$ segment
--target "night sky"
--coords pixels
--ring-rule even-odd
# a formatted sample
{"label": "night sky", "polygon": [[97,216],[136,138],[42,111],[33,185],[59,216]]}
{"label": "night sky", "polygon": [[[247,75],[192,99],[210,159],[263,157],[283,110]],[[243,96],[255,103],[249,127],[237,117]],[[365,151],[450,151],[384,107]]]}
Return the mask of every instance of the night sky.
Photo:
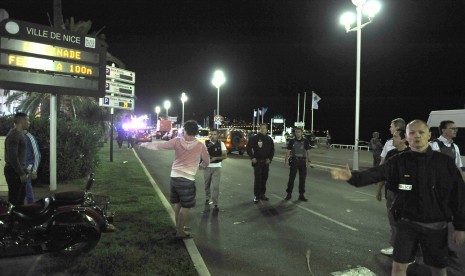
{"label": "night sky", "polygon": [[[172,101],[171,115],[181,115],[180,92],[186,92],[189,98],[185,105],[185,117],[201,121],[216,108],[217,93],[210,81],[215,69],[223,69],[227,79],[220,92],[220,112],[223,116],[251,121],[254,108],[265,106],[269,108],[264,120],[270,122],[270,116],[283,114],[289,127],[297,118],[297,95],[307,91],[306,124],[310,127],[311,115],[311,92],[315,91],[322,99],[314,113],[314,129],[330,129],[335,143],[353,143],[355,112],[356,32],[346,33],[344,27],[339,24],[339,16],[346,11],[355,11],[355,7],[350,0],[234,0],[201,0],[111,1],[63,0],[64,19],[73,17],[77,20],[92,20],[94,31],[103,27],[109,46],[108,51],[125,62],[127,69],[136,72],[136,114],[153,113],[155,104],[161,106],[166,98]],[[465,1],[395,0],[384,0],[380,12],[362,32],[361,104],[360,139],[369,140],[372,131],[380,131],[384,141],[389,137],[388,127],[392,119],[402,117],[408,121],[417,118],[426,120],[431,110],[464,108],[465,38]],[[41,1],[3,0],[0,6],[8,11],[11,18],[48,25],[48,12],[53,19],[52,0]]]}

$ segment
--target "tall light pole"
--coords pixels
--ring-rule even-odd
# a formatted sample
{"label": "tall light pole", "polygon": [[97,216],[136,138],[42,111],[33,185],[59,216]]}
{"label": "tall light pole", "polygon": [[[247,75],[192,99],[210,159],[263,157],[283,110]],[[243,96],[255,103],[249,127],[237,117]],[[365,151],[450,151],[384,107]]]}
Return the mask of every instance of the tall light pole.
{"label": "tall light pole", "polygon": [[187,97],[185,92],[182,92],[181,99],[180,97],[182,104],[182,124],[180,125],[184,126],[184,104],[188,99],[188,97]]}
{"label": "tall light pole", "polygon": [[[224,74],[221,70],[216,70],[214,73],[213,80],[212,78],[212,83],[217,89],[217,108],[216,115],[218,115],[218,120],[220,115],[219,110],[219,104],[220,86],[224,84],[226,80]],[[218,128],[220,124],[218,121],[217,124],[217,128]]]}
{"label": "tall light pole", "polygon": [[155,109],[156,117],[156,121],[158,125],[158,117],[161,110],[160,106],[156,106]]}
{"label": "tall light pole", "polygon": [[168,121],[168,111],[171,106],[171,102],[169,100],[165,100],[164,103],[164,107],[166,110],[166,115]]}
{"label": "tall light pole", "polygon": [[[357,31],[357,39],[356,82],[356,103],[355,126],[355,136],[354,149],[353,166],[353,170],[359,170],[359,132],[360,98],[360,75],[361,53],[361,29],[368,24],[372,22],[372,19],[375,15],[380,9],[380,4],[376,1],[356,0],[352,0],[352,2],[356,7],[357,14],[356,19],[357,24],[356,27],[352,28],[351,27],[355,20],[355,16],[351,13],[346,13],[342,15],[340,21],[345,27],[347,32],[353,31]],[[362,11],[366,14],[368,18],[368,22],[362,24]]]}

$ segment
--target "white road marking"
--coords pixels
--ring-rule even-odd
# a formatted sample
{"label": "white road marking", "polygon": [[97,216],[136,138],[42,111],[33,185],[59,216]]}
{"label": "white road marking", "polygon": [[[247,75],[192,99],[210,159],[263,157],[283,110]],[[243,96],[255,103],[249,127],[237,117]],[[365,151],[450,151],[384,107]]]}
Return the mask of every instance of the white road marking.
{"label": "white road marking", "polygon": [[356,268],[343,271],[333,272],[330,274],[333,276],[375,276],[377,275],[368,269],[369,268],[362,267],[361,266]]}
{"label": "white road marking", "polygon": [[366,193],[364,192],[358,191],[354,191],[357,193],[358,193],[372,197],[377,197],[375,195]]}
{"label": "white road marking", "polygon": [[[350,226],[348,225],[331,218],[320,213],[312,210],[310,209],[294,203],[290,201],[287,202],[290,204],[295,204],[296,206],[297,207],[306,211],[322,218],[326,220],[330,221],[339,225],[345,228],[349,229],[353,231],[358,231],[358,229]],[[279,196],[274,194],[269,194],[272,196],[278,199],[282,199],[283,198]]]}

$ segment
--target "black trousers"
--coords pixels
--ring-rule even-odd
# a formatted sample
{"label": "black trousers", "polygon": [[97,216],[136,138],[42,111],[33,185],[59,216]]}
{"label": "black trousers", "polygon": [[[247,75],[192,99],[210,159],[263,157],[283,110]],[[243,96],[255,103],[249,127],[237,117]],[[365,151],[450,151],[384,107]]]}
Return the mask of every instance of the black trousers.
{"label": "black trousers", "polygon": [[288,186],[286,190],[287,193],[292,193],[294,185],[294,183],[297,173],[298,170],[299,174],[299,194],[303,195],[305,192],[305,184],[307,172],[306,159],[293,159],[290,166],[290,171],[289,175]]}
{"label": "black trousers", "polygon": [[24,201],[26,196],[26,183],[21,183],[20,176],[16,173],[14,169],[8,166],[4,166],[4,173],[6,181],[8,185],[8,201],[15,206],[24,205]]}
{"label": "black trousers", "polygon": [[252,164],[254,169],[254,193],[255,197],[260,197],[266,194],[266,182],[268,178],[269,170],[269,165],[268,163],[267,165],[265,160],[258,160],[256,164]]}

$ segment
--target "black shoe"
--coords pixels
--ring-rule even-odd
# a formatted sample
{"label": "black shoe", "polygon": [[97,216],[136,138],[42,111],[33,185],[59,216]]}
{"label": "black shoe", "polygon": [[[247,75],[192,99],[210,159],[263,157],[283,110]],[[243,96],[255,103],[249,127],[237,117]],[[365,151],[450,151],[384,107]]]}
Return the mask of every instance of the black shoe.
{"label": "black shoe", "polygon": [[254,200],[254,204],[257,204],[259,201],[259,197],[255,197]]}
{"label": "black shoe", "polygon": [[305,195],[300,195],[298,199],[298,200],[302,201],[306,201],[305,202],[309,200],[303,196]]}
{"label": "black shoe", "polygon": [[286,197],[285,196],[284,200],[290,200],[291,198],[291,193],[288,193]]}
{"label": "black shoe", "polygon": [[260,198],[262,200],[267,201],[270,199],[264,195],[263,194]]}

